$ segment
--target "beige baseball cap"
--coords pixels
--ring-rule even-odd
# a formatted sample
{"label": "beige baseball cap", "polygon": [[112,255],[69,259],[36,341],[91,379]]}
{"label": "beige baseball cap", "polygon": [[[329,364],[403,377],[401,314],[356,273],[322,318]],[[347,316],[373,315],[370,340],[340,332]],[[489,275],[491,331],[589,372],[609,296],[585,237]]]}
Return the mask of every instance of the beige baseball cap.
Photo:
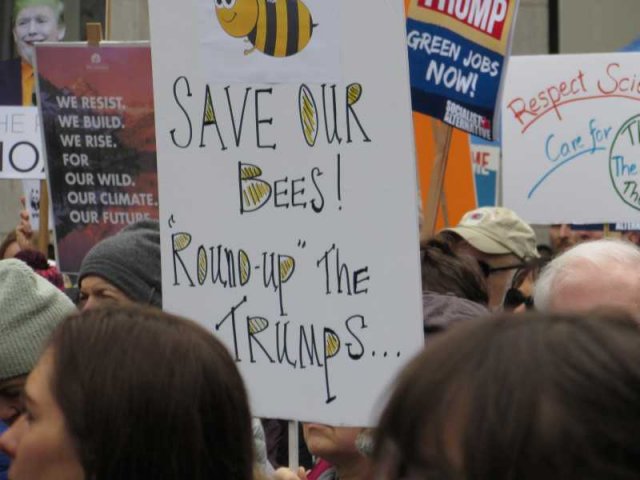
{"label": "beige baseball cap", "polygon": [[532,228],[511,210],[503,207],[483,207],[465,213],[457,227],[443,229],[459,235],[477,250],[487,254],[514,254],[522,260],[540,257],[536,247],[537,243],[535,233]]}

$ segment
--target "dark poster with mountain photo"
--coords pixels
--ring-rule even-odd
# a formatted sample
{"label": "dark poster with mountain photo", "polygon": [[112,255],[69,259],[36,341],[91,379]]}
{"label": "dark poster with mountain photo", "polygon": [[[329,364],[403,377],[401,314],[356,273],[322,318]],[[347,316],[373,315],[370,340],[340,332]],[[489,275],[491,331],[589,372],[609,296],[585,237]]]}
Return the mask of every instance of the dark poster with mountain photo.
{"label": "dark poster with mountain photo", "polygon": [[158,196],[151,61],[149,45],[116,44],[93,47],[82,44],[37,45],[37,81],[47,160],[47,173],[52,204],[59,265],[63,272],[76,273],[87,251],[100,240],[116,233],[127,225],[146,218],[158,219]]}

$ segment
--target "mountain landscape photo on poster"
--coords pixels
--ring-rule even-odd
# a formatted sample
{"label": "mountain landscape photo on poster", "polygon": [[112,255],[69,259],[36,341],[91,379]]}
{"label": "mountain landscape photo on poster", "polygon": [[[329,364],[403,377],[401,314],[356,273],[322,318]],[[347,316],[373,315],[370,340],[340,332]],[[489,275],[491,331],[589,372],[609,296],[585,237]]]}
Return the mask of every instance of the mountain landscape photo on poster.
{"label": "mountain landscape photo on poster", "polygon": [[39,88],[56,237],[61,270],[76,273],[85,254],[98,241],[117,232],[127,225],[141,219],[158,217],[157,175],[151,66],[149,47],[145,45],[131,46],[46,46],[38,47],[37,59]]}

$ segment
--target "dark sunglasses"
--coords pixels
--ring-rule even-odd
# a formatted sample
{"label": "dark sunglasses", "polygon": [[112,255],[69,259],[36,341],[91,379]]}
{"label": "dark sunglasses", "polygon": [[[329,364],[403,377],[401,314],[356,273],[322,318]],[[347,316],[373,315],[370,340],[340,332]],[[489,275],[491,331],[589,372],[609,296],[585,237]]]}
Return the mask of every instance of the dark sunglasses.
{"label": "dark sunglasses", "polygon": [[525,296],[521,291],[517,289],[512,287],[507,292],[505,296],[504,304],[504,308],[509,311],[514,309],[523,304],[527,310],[532,310],[534,307],[534,299],[530,296]]}
{"label": "dark sunglasses", "polygon": [[489,264],[482,260],[478,260],[477,262],[484,277],[487,278],[492,274],[496,272],[522,268],[526,266],[526,264],[522,263],[512,265],[497,267],[491,267]]}

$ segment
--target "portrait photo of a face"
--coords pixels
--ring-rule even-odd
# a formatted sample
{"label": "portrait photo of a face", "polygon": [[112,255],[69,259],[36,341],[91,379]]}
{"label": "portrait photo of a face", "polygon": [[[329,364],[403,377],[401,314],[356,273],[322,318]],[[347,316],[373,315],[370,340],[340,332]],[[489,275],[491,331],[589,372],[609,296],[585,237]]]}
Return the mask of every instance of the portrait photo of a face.
{"label": "portrait photo of a face", "polygon": [[105,23],[107,0],[0,0],[0,106],[32,106],[37,104],[35,71],[35,44],[42,42],[80,41],[86,39],[83,33],[86,24],[90,22]]}
{"label": "portrait photo of a face", "polygon": [[29,64],[33,64],[34,56],[34,46],[35,42],[54,41],[60,41],[64,38],[65,30],[63,15],[63,3],[59,0],[16,0],[14,4],[14,16],[13,35],[17,51],[22,59]]}

